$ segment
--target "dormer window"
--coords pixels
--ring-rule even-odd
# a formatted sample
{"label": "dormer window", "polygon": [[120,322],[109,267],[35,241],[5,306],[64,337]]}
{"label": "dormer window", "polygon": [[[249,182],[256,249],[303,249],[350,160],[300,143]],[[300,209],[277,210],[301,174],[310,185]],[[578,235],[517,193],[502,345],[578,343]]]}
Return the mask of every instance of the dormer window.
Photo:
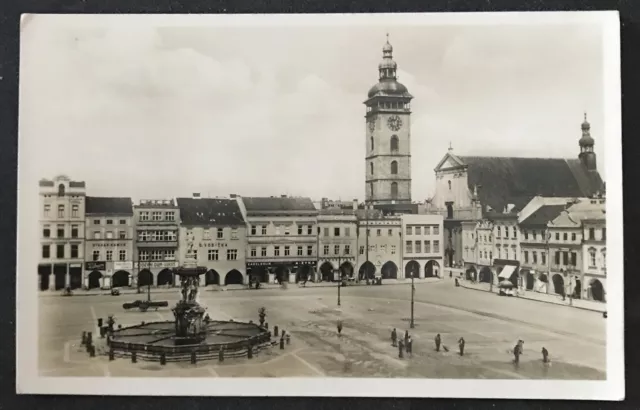
{"label": "dormer window", "polygon": [[64,196],[65,194],[65,188],[64,184],[59,184],[58,189],[58,196]]}

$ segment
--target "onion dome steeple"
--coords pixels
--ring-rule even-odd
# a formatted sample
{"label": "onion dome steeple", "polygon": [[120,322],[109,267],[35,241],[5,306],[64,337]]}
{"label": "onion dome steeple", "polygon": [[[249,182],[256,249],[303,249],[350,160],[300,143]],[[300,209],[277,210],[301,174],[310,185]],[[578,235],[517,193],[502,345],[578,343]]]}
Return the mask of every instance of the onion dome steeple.
{"label": "onion dome steeple", "polygon": [[588,170],[593,171],[597,171],[596,160],[596,155],[594,151],[594,146],[595,142],[590,133],[590,124],[587,120],[587,115],[588,114],[584,113],[584,120],[581,125],[582,135],[579,141],[580,151],[579,157],[583,164]]}
{"label": "onion dome steeple", "polygon": [[389,36],[387,33],[387,40],[383,47],[383,60],[378,64],[379,78],[379,83],[372,87],[368,93],[368,97],[371,98],[377,95],[387,95],[404,97],[408,98],[412,98],[405,86],[397,81],[397,64],[393,59],[393,48],[389,41]]}

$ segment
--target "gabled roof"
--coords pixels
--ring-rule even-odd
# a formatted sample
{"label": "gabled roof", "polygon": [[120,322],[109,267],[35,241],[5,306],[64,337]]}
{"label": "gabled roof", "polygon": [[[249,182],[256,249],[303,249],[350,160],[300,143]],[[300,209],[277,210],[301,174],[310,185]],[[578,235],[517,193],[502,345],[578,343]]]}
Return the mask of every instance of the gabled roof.
{"label": "gabled roof", "polygon": [[302,197],[241,197],[247,212],[270,211],[317,211],[317,210],[310,198]]}
{"label": "gabled roof", "polygon": [[551,221],[557,218],[565,209],[566,205],[544,205],[519,224],[524,227],[529,226],[545,226]]}
{"label": "gabled roof", "polygon": [[465,166],[464,162],[456,155],[450,150],[443,158],[438,164],[435,168],[436,172],[442,169],[448,169],[461,167]]}
{"label": "gabled roof", "polygon": [[86,197],[85,208],[85,215],[93,214],[116,215],[129,216],[133,215],[132,201],[131,198],[125,197]]}
{"label": "gabled roof", "polygon": [[478,198],[483,207],[488,206],[494,210],[500,212],[509,204],[516,205],[514,211],[521,210],[534,196],[559,197],[590,197],[604,190],[604,184],[597,171],[588,171],[578,159],[546,158],[492,157],[461,156],[457,158],[467,166],[468,186],[472,193],[477,185]]}
{"label": "gabled roof", "polygon": [[177,204],[180,210],[180,217],[183,225],[200,226],[231,226],[244,225],[245,223],[240,207],[235,199],[205,198],[177,198]]}

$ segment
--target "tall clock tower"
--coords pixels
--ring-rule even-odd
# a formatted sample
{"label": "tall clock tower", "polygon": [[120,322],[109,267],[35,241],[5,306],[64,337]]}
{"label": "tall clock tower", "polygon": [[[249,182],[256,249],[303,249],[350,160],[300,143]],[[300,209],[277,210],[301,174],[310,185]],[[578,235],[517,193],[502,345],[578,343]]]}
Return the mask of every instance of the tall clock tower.
{"label": "tall clock tower", "polygon": [[383,48],[383,61],[378,65],[379,75],[379,82],[371,88],[368,94],[368,98],[364,103],[366,107],[366,148],[365,161],[366,199],[368,204],[385,206],[398,204],[411,204],[411,198],[410,112],[410,102],[413,97],[404,85],[397,81],[397,63],[392,59],[393,48],[389,42],[387,34],[387,41]]}

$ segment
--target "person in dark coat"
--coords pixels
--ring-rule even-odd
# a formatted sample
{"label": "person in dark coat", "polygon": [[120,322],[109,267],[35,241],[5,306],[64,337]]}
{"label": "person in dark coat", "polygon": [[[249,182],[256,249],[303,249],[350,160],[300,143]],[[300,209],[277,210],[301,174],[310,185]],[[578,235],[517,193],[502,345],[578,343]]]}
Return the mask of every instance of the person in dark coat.
{"label": "person in dark coat", "polygon": [[521,353],[521,349],[520,340],[515,346],[513,350],[514,358],[514,362],[517,366],[519,363],[519,357]]}
{"label": "person in dark coat", "polygon": [[542,350],[541,350],[543,358],[543,363],[548,363],[549,361],[549,357],[548,359],[549,354],[547,349],[544,347],[542,347]]}
{"label": "person in dark coat", "polygon": [[392,332],[391,333],[392,346],[394,347],[397,346],[397,333],[396,328],[393,328]]}
{"label": "person in dark coat", "polygon": [[340,337],[341,333],[343,326],[342,320],[338,320],[337,323],[337,328],[338,334]]}
{"label": "person in dark coat", "polygon": [[441,337],[440,334],[437,334],[435,338],[436,351],[439,352],[440,350],[441,341]]}
{"label": "person in dark coat", "polygon": [[409,334],[408,330],[405,331],[404,340],[404,344],[406,345],[409,338]]}
{"label": "person in dark coat", "polygon": [[405,348],[404,344],[403,339],[399,339],[398,343],[399,353],[399,358],[403,358],[404,346]]}
{"label": "person in dark coat", "polygon": [[406,350],[408,354],[412,357],[412,344],[413,342],[411,337],[409,336],[407,340],[406,346]]}
{"label": "person in dark coat", "polygon": [[461,337],[458,342],[459,348],[460,356],[463,356],[464,355],[465,341],[463,337]]}

